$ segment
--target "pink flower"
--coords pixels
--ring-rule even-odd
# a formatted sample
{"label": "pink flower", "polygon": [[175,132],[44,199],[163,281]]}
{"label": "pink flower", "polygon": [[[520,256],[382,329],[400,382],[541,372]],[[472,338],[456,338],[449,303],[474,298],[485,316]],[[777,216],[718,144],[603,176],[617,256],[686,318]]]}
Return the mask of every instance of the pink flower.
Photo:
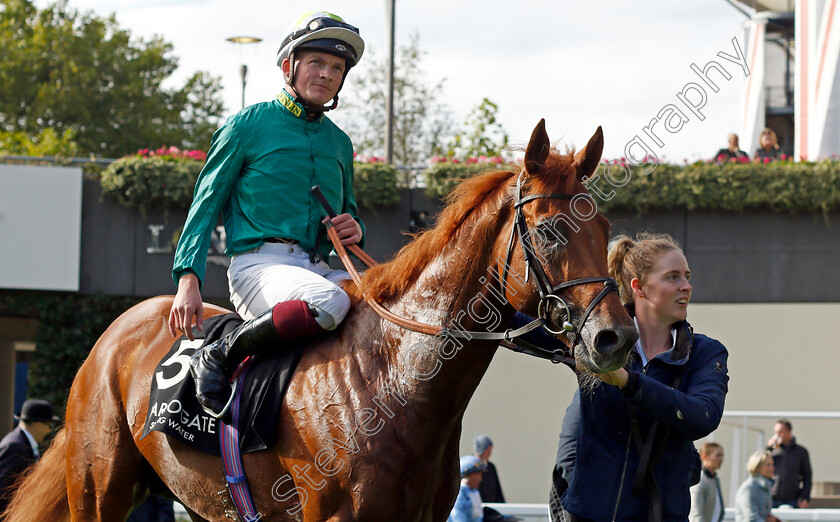
{"label": "pink flower", "polygon": [[770,163],[770,158],[765,157],[763,160],[763,163],[766,164]]}
{"label": "pink flower", "polygon": [[453,158],[452,161],[454,163],[460,163],[460,160],[456,158]]}
{"label": "pink flower", "polygon": [[154,150],[151,150],[147,148],[138,150],[137,155],[141,157],[161,157],[169,159],[188,159],[205,162],[207,156],[205,152],[201,150],[181,150],[174,146],[170,147],[163,146]]}

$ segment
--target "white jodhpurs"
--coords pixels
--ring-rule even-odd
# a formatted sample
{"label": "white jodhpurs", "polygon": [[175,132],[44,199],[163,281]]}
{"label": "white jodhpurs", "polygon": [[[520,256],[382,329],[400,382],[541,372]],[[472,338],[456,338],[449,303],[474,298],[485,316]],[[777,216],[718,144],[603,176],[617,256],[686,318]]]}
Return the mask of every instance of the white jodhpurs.
{"label": "white jodhpurs", "polygon": [[316,264],[311,263],[309,254],[296,244],[276,243],[265,243],[261,246],[246,253],[233,256],[228,272],[230,299],[236,310],[245,320],[250,320],[281,302],[293,300],[304,300],[318,312],[316,319],[321,326],[327,330],[335,328],[345,317],[350,307],[350,299],[337,283],[350,277],[346,271],[331,269],[324,260]]}

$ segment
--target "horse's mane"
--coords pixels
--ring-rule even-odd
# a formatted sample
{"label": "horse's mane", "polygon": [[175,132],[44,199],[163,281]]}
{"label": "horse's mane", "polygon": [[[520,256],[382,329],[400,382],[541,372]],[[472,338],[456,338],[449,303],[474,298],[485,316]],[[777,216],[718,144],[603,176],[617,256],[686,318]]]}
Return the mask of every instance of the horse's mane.
{"label": "horse's mane", "polygon": [[[513,193],[503,190],[517,173],[509,171],[497,171],[483,174],[462,181],[447,195],[444,208],[441,212],[435,227],[418,235],[398,252],[391,261],[368,269],[361,280],[365,297],[381,302],[400,295],[414,284],[427,266],[454,238],[465,222],[483,205],[500,204],[502,199],[511,197]],[[565,156],[553,152],[546,160],[545,169],[555,172],[553,176],[528,181],[535,184],[534,190],[549,191],[568,178],[569,169],[574,170],[574,151],[570,150]],[[363,299],[359,287],[349,282],[344,288],[354,301]]]}
{"label": "horse's mane", "polygon": [[[422,272],[435,257],[449,244],[463,224],[481,205],[502,196],[501,189],[515,173],[510,171],[495,171],[476,176],[460,182],[445,198],[446,205],[440,214],[434,228],[420,233],[409,243],[397,252],[392,260],[368,269],[362,279],[363,292],[368,298],[380,301],[385,301],[400,294],[416,282]],[[354,284],[345,285],[345,289],[354,298],[361,298],[359,290]]]}

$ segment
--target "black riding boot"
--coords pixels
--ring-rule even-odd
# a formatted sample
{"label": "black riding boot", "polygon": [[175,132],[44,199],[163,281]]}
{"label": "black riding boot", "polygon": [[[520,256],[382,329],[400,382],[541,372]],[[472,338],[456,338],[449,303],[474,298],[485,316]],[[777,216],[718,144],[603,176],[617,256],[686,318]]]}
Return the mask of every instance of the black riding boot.
{"label": "black riding boot", "polygon": [[230,376],[246,357],[254,354],[273,343],[277,343],[280,339],[272,319],[272,310],[269,310],[259,316],[244,323],[226,336],[194,353],[190,360],[190,371],[195,381],[197,398],[204,410],[215,417],[222,417],[227,411],[231,394]]}

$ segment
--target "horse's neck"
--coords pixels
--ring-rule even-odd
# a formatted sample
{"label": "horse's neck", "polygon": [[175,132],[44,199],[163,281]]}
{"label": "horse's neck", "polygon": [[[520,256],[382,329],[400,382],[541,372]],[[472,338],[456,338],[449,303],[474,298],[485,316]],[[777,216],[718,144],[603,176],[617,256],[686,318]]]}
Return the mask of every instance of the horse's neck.
{"label": "horse's neck", "polygon": [[[416,403],[434,405],[436,415],[449,415],[452,420],[459,419],[469,400],[487,369],[498,346],[498,341],[480,341],[428,335],[409,331],[390,324],[382,324],[388,336],[396,336],[394,364],[391,376],[400,381]],[[431,263],[411,289],[391,305],[394,312],[421,322],[455,330],[476,331],[502,331],[510,322],[515,311],[501,298],[485,262],[473,263],[472,266],[485,267],[484,272],[478,273],[463,262],[464,250],[450,249],[455,254],[442,254]]]}

